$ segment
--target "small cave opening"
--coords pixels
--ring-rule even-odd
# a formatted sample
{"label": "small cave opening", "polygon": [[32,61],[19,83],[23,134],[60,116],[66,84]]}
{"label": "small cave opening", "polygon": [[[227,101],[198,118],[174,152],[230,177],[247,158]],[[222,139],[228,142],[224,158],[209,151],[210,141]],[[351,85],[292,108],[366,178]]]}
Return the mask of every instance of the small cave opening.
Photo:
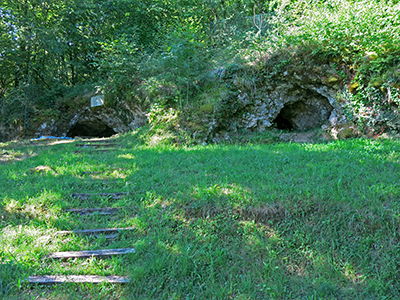
{"label": "small cave opening", "polygon": [[117,133],[109,126],[100,120],[91,120],[89,121],[79,121],[72,127],[70,129],[67,134],[68,137],[109,137]]}
{"label": "small cave opening", "polygon": [[275,124],[278,129],[287,130],[292,130],[294,129],[290,117],[288,117],[285,113],[283,108],[274,121]]}
{"label": "small cave opening", "polygon": [[311,99],[315,101],[298,101],[293,103],[286,104],[281,110],[275,119],[274,122],[277,128],[280,129],[292,131],[304,131],[318,127],[325,123],[328,119],[333,108],[325,98],[321,98],[316,101],[316,99]]}

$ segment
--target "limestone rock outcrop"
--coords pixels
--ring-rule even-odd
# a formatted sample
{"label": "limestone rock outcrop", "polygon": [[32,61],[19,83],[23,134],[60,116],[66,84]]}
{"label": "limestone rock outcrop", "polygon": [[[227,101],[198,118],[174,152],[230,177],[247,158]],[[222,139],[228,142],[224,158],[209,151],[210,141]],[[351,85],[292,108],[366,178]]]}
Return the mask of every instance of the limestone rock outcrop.
{"label": "limestone rock outcrop", "polygon": [[126,102],[120,102],[114,105],[95,107],[90,107],[89,103],[90,96],[87,95],[83,97],[86,99],[85,104],[58,120],[48,120],[41,124],[35,133],[36,136],[47,135],[65,136],[74,137],[78,136],[83,137],[104,137],[119,133],[127,132],[143,126],[147,121],[147,117],[144,111],[138,106],[134,105],[130,105]]}
{"label": "limestone rock outcrop", "polygon": [[349,122],[344,113],[343,109],[336,99],[341,87],[337,71],[331,65],[320,65],[315,67],[311,65],[304,65],[300,70],[298,66],[288,66],[275,73],[269,61],[264,70],[259,67],[255,69],[250,67],[240,71],[231,72],[227,70],[215,72],[217,79],[225,83],[229,91],[217,109],[214,119],[209,122],[209,140],[218,140],[240,130],[261,131],[271,127],[282,129],[301,131],[322,127],[329,128],[339,127]]}

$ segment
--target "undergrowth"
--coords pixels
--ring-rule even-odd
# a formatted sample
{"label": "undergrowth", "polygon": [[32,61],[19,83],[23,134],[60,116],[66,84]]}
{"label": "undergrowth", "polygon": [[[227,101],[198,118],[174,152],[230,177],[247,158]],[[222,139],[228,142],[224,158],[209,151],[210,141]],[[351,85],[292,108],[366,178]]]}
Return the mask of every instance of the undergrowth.
{"label": "undergrowth", "polygon": [[[158,12],[170,13],[167,26],[163,32],[142,30],[147,24],[137,24],[141,35],[146,38],[146,46],[134,35],[128,35],[124,29],[128,23],[118,23],[118,30],[110,36],[108,30],[116,30],[113,26],[104,31],[105,36],[91,38],[82,61],[71,61],[71,69],[78,64],[83,74],[75,74],[75,81],[68,80],[64,84],[57,76],[68,79],[72,72],[53,74],[50,67],[46,67],[46,77],[42,78],[36,73],[26,75],[28,82],[12,81],[12,68],[6,73],[8,86],[1,88],[0,109],[4,139],[10,136],[9,132],[32,134],[45,119],[61,119],[77,106],[84,106],[81,96],[98,86],[106,95],[107,105],[112,106],[122,102],[129,102],[141,106],[147,113],[154,107],[163,107],[167,120],[172,108],[179,116],[179,131],[184,135],[201,141],[207,138],[207,129],[222,101],[241,91],[232,89],[232,83],[219,80],[224,72],[231,72],[232,79],[250,84],[254,79],[241,70],[252,66],[260,71],[262,78],[268,78],[270,70],[262,70],[265,60],[274,57],[275,74],[279,74],[288,65],[294,65],[301,73],[304,65],[323,61],[336,66],[340,73],[327,77],[328,82],[338,82],[339,99],[344,101],[353,120],[364,131],[371,131],[375,134],[385,131],[399,131],[400,75],[400,25],[399,2],[395,0],[294,1],[271,1],[261,4],[250,2],[229,2],[205,11],[201,8],[177,2],[173,6],[154,11],[149,20],[155,18],[159,23]],[[82,13],[88,26],[97,19],[86,19],[88,11],[97,17],[103,18],[90,10],[98,4],[89,3],[76,13]],[[134,5],[123,1],[117,3],[118,10],[133,9]],[[128,12],[123,16],[132,22],[136,19]],[[43,49],[43,53],[52,52],[56,48]],[[7,60],[5,66],[16,64]],[[51,53],[52,57],[59,57],[59,53]],[[244,14],[239,8],[241,4],[245,10]],[[61,64],[61,70],[70,68]],[[151,23],[150,30],[158,27]],[[10,4],[11,9],[19,9]],[[17,20],[8,18],[8,22]],[[78,53],[82,50],[73,48]]]}

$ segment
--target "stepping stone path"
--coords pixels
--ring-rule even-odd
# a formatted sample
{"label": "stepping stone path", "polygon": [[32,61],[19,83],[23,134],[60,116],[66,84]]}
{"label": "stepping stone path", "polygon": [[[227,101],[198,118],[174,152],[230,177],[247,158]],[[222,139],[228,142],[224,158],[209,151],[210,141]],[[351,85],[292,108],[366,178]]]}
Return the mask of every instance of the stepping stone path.
{"label": "stepping stone path", "polygon": [[[76,283],[129,283],[130,279],[125,276],[107,276],[85,275],[47,275],[43,276],[30,276],[27,281],[32,284]],[[46,258],[57,259],[82,258],[91,258],[93,257],[104,258],[117,255],[121,255],[135,253],[135,249],[131,248],[122,248],[120,249],[105,249],[95,250],[75,251],[57,252],[49,254]],[[58,235],[65,235],[74,234],[87,235],[97,237],[103,236],[107,239],[113,239],[117,238],[119,233],[134,230],[131,226],[127,228],[109,228],[87,229],[80,229],[68,231],[60,231],[55,233]],[[75,208],[65,209],[64,212],[75,214],[82,216],[93,215],[112,215],[117,213],[123,208],[102,207],[98,208]],[[119,192],[115,193],[73,193],[71,197],[81,200],[88,200],[94,198],[100,197],[117,200],[129,194],[125,192]],[[107,140],[92,140],[90,144],[76,144],[77,147],[111,147],[117,145],[114,143],[107,143]],[[104,172],[84,172],[84,174],[99,174]],[[113,149],[96,149],[96,151],[110,151]],[[80,151],[75,151],[79,153]]]}

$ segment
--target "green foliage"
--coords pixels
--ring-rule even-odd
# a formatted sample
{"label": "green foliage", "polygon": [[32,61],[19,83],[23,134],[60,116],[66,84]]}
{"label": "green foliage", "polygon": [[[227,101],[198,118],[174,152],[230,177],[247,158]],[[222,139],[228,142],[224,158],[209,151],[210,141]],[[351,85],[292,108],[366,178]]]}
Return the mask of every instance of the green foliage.
{"label": "green foliage", "polygon": [[192,139],[189,132],[186,131],[181,128],[180,121],[181,113],[176,109],[167,107],[160,104],[155,104],[150,107],[148,116],[149,120],[149,124],[139,130],[138,136],[141,142],[146,145],[151,147],[155,147],[163,145],[169,146],[176,145],[181,145],[183,144],[188,145],[192,143]]}
{"label": "green foliage", "polygon": [[[112,1],[74,0],[49,1],[29,0],[18,1],[5,0],[0,3],[0,66],[3,71],[0,75],[0,100],[2,109],[2,119],[3,123],[19,122],[32,124],[32,116],[50,108],[55,110],[64,106],[54,104],[64,101],[71,89],[83,85],[101,86],[106,90],[113,101],[140,101],[148,104],[160,103],[183,106],[187,104],[199,88],[201,76],[210,66],[210,39],[207,33],[210,23],[236,16],[240,8],[241,13],[261,12],[264,8],[253,1],[206,1],[196,4],[183,0],[172,1],[160,0],[150,2],[125,0]],[[164,90],[172,90],[169,94],[165,95]],[[9,110],[13,110],[12,115],[8,114]],[[23,111],[29,111],[29,117]]]}
{"label": "green foliage", "polygon": [[372,86],[362,86],[357,93],[353,94],[345,90],[340,97],[350,120],[354,121],[362,130],[372,136],[380,134],[384,132],[398,132],[400,125],[400,115],[398,107],[400,107],[400,91],[393,88],[387,83],[383,83],[380,90]]}
{"label": "green foliage", "polygon": [[[159,53],[154,54],[151,60],[146,62],[148,65],[150,74],[154,84],[155,80],[161,83],[158,87],[160,94],[154,98],[155,101],[164,95],[164,87],[170,87],[172,96],[173,94],[172,104],[169,100],[166,104],[171,105],[178,104],[181,108],[189,102],[199,88],[201,83],[201,79],[210,67],[210,54],[205,42],[201,37],[201,33],[196,33],[189,29],[179,31],[168,36],[163,50]],[[165,94],[168,96],[168,92]]]}
{"label": "green foliage", "polygon": [[[371,0],[343,1],[330,0],[326,1],[282,1],[274,17],[270,20],[272,28],[271,35],[262,42],[256,41],[253,46],[249,48],[252,52],[252,58],[268,54],[273,57],[274,69],[269,75],[279,74],[288,64],[296,66],[300,70],[312,62],[324,61],[335,65],[344,72],[340,77],[347,86],[342,86],[344,95],[341,99],[348,108],[349,116],[365,130],[375,134],[385,131],[398,131],[400,127],[398,111],[400,99],[400,78],[399,74],[400,56],[400,4],[396,1],[381,1]],[[285,55],[286,49],[290,51],[291,55]]]}
{"label": "green foliage", "polygon": [[[218,91],[226,88],[208,75],[222,66],[249,63],[256,65],[260,59],[291,49],[299,49],[300,54],[308,51],[315,57],[322,57],[348,70],[344,81],[355,86],[352,99],[367,106],[379,106],[391,97],[393,107],[397,102],[397,95],[400,85],[399,60],[400,30],[399,1],[382,1],[368,0],[286,1],[274,0],[261,2],[252,0],[207,1],[193,2],[185,0],[158,0],[154,1],[122,0],[111,1],[79,0],[42,1],[36,0],[3,0],[0,5],[0,95],[1,119],[4,124],[19,124],[23,131],[37,124],[31,120],[49,109],[58,110],[57,114],[65,113],[67,99],[70,94],[84,86],[91,90],[99,85],[113,104],[124,101],[136,102],[146,108],[156,104],[186,112],[201,111],[208,115],[222,98]],[[281,60],[276,61],[276,71],[280,66],[293,63],[283,56]]]}
{"label": "green foliage", "polygon": [[400,6],[393,1],[362,0],[358,1],[342,1],[331,0],[316,4],[312,1],[296,2],[281,9],[275,22],[276,30],[282,38],[281,42],[291,46],[311,47],[316,55],[326,55],[337,59],[359,70],[362,75],[372,75],[367,73],[382,73],[387,70],[387,66],[393,66],[399,63],[400,46]]}

